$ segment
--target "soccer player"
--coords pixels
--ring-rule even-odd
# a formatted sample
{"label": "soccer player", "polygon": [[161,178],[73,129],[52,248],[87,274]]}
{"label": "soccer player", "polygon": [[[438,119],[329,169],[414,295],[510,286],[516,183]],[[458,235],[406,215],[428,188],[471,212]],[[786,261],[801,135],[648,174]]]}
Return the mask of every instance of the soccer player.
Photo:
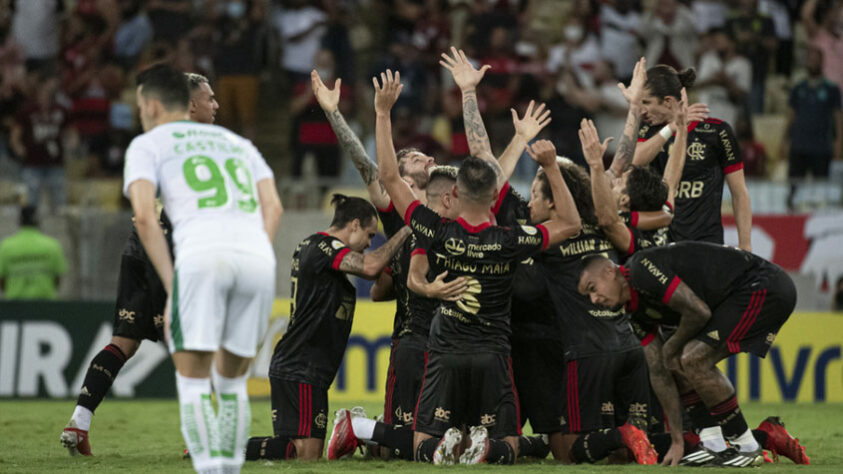
{"label": "soccer player", "polygon": [[352,274],[368,279],[375,279],[410,234],[409,228],[404,227],[377,250],[363,255],[377,231],[378,221],[375,207],[364,199],[336,194],[332,201],[336,209],[330,227],[303,240],[294,251],[291,267],[291,297],[290,322],[287,330],[275,348],[269,370],[274,437],[256,437],[249,440],[246,455],[248,459],[287,459],[316,460],[322,456],[327,423],[328,390],[340,366],[351,329],[356,301],[355,289],[345,274]]}
{"label": "soccer player", "polygon": [[[123,251],[118,284],[118,293],[115,307],[113,336],[109,344],[93,358],[87,372],[72,416],[59,439],[71,454],[91,455],[88,433],[94,412],[104,398],[124,364],[135,354],[143,340],[158,341],[164,339],[164,311],[167,295],[162,284],[139,239],[136,228],[133,224],[131,233]],[[186,73],[190,94],[189,118],[195,122],[212,124],[218,107],[207,78],[196,73]],[[161,210],[159,220],[166,237],[171,259],[173,255],[172,226],[165,212]],[[274,212],[283,213],[280,200],[273,200],[271,204]]]}
{"label": "soccer player", "polygon": [[[197,472],[238,472],[242,464],[251,420],[246,383],[246,371],[267,323],[275,291],[275,261],[272,243],[280,217],[277,194],[272,172],[252,143],[220,127],[187,121],[190,93],[185,75],[161,64],[141,74],[137,94],[144,134],[134,139],[127,150],[124,191],[132,203],[138,235],[169,296],[165,331],[175,367],[183,435]],[[164,233],[157,220],[155,196],[159,192],[173,222],[176,263],[171,260]],[[219,407],[217,416],[211,403],[211,378]]]}
{"label": "soccer player", "polygon": [[[714,364],[736,352],[749,352],[763,358],[795,306],[796,292],[793,283],[783,270],[753,254],[734,248],[699,242],[682,242],[664,247],[655,247],[637,252],[621,268],[602,256],[592,257],[584,262],[578,285],[581,294],[589,296],[594,303],[609,308],[625,305],[632,314],[633,324],[645,347],[653,386],[665,410],[672,432],[681,433],[680,396],[689,412],[707,410],[732,445],[719,450],[703,449],[708,455],[707,463],[714,465],[744,467],[762,463],[762,448],[749,429],[737,403],[733,386]],[[664,461],[676,463],[684,450],[681,436],[677,435]],[[657,335],[660,325],[677,325],[676,331],[663,342]]]}
{"label": "soccer player", "polygon": [[[517,456],[518,419],[509,363],[509,328],[512,279],[517,262],[577,232],[580,224],[573,202],[555,165],[555,157],[541,154],[541,164],[549,176],[553,192],[559,205],[551,221],[534,227],[501,228],[491,224],[489,210],[499,194],[498,187],[503,178],[496,162],[470,157],[464,161],[458,174],[455,195],[459,201],[459,216],[456,221],[447,221],[415,199],[399,175],[391,136],[390,111],[401,91],[400,74],[388,70],[381,74],[381,82],[374,78],[375,91],[376,129],[379,175],[397,210],[402,214],[431,262],[431,269],[437,275],[447,270],[450,278],[464,277],[468,288],[458,301],[442,301],[431,324],[425,376],[416,412],[414,448],[416,459],[441,464],[489,462],[507,464],[513,463]],[[460,457],[458,449],[463,437],[457,426],[471,426],[470,444]]]}
{"label": "soccer player", "polygon": [[[676,198],[675,216],[670,226],[669,239],[673,242],[688,240],[723,243],[723,230],[721,216],[722,196],[724,181],[728,184],[732,199],[740,248],[751,252],[751,211],[749,197],[744,178],[743,165],[736,138],[730,125],[714,117],[699,121],[693,119],[688,123],[687,156]],[[694,69],[689,69],[678,72],[670,66],[659,65],[647,70],[645,93],[641,100],[642,118],[646,122],[639,131],[638,145],[635,149],[633,164],[641,166],[651,164],[663,176],[669,154],[665,147],[672,143],[675,131],[674,116],[682,88],[692,87],[695,77]]]}

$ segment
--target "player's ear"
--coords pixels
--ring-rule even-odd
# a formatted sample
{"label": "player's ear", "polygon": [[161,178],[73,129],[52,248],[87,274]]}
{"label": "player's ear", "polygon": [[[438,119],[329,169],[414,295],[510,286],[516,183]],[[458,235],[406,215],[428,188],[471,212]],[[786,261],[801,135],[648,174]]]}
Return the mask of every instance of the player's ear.
{"label": "player's ear", "polygon": [[359,218],[354,218],[350,223],[350,229],[352,233],[355,232],[359,231],[361,227]]}

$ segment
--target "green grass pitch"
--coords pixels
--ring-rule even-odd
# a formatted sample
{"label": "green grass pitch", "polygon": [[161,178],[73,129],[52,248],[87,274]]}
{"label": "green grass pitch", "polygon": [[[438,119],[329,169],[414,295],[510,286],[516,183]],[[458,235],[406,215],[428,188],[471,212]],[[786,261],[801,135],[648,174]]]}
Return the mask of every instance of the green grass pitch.
{"label": "green grass pitch", "polygon": [[[179,429],[178,408],[175,400],[147,400],[125,401],[106,400],[98,410],[92,425],[91,440],[94,457],[70,457],[59,442],[59,435],[74,407],[74,401],[7,400],[0,402],[0,427],[5,439],[0,448],[0,473],[79,472],[115,471],[123,473],[148,472],[191,472],[191,463],[180,458],[184,445]],[[843,473],[843,404],[812,405],[778,404],[743,404],[744,411],[751,428],[768,415],[781,415],[790,432],[802,440],[812,461],[812,466],[795,466],[785,458],[777,464],[760,467],[764,472]],[[303,472],[336,472],[389,470],[406,472],[433,471],[433,466],[397,461],[384,462],[362,459],[359,455],[353,460],[334,462],[248,462],[243,471],[252,472],[281,470]],[[614,472],[630,470],[642,471],[663,468],[638,466],[584,466],[562,467],[549,460],[524,462],[514,466],[456,466],[451,469],[498,470],[502,472],[571,470],[578,472]],[[252,435],[271,434],[269,400],[254,400],[252,406]],[[364,405],[370,415],[380,414],[381,407],[372,403]],[[332,411],[340,407],[333,403]]]}

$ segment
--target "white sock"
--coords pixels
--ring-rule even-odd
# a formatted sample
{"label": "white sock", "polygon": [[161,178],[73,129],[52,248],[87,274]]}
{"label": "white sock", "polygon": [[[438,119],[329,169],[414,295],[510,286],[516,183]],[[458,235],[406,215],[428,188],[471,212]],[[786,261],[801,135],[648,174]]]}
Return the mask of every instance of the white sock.
{"label": "white sock", "polygon": [[218,415],[220,434],[220,451],[222,466],[226,468],[226,472],[236,470],[238,471],[245,461],[245,451],[249,436],[251,416],[247,388],[247,375],[235,378],[225,378],[213,369],[212,374],[215,388],[218,395],[219,411]]}
{"label": "white sock", "polygon": [[374,420],[362,417],[356,417],[352,416],[351,418],[352,430],[355,436],[362,441],[367,441],[371,440],[377,422]]}
{"label": "white sock", "polygon": [[757,441],[752,434],[751,430],[747,429],[745,432],[736,438],[730,439],[730,443],[738,445],[739,451],[744,452],[751,452],[761,448]]}
{"label": "white sock", "polygon": [[91,420],[93,415],[93,412],[86,408],[77,404],[71,418],[75,423],[78,429],[86,431],[90,429]]}
{"label": "white sock", "polygon": [[211,401],[211,384],[209,378],[189,378],[176,373],[176,382],[180,407],[181,430],[191,456],[193,466],[196,471],[210,471],[220,467],[219,460],[219,425]]}
{"label": "white sock", "polygon": [[700,440],[704,447],[712,451],[717,452],[723,451],[727,448],[725,440],[723,436],[721,428],[718,426],[702,428],[699,434]]}

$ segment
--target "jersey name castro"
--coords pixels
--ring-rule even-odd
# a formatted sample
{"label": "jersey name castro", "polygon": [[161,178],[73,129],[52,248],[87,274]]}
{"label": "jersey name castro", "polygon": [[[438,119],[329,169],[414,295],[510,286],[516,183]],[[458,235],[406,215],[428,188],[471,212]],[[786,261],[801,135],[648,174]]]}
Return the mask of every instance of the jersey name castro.
{"label": "jersey name castro", "polygon": [[124,194],[128,196],[128,189],[133,182],[143,179],[156,185],[174,228],[175,253],[177,257],[222,247],[265,256],[274,261],[274,254],[264,229],[257,190],[257,182],[274,176],[257,149],[247,140],[219,126],[181,121],[161,125],[135,138],[127,149],[124,173]]}

